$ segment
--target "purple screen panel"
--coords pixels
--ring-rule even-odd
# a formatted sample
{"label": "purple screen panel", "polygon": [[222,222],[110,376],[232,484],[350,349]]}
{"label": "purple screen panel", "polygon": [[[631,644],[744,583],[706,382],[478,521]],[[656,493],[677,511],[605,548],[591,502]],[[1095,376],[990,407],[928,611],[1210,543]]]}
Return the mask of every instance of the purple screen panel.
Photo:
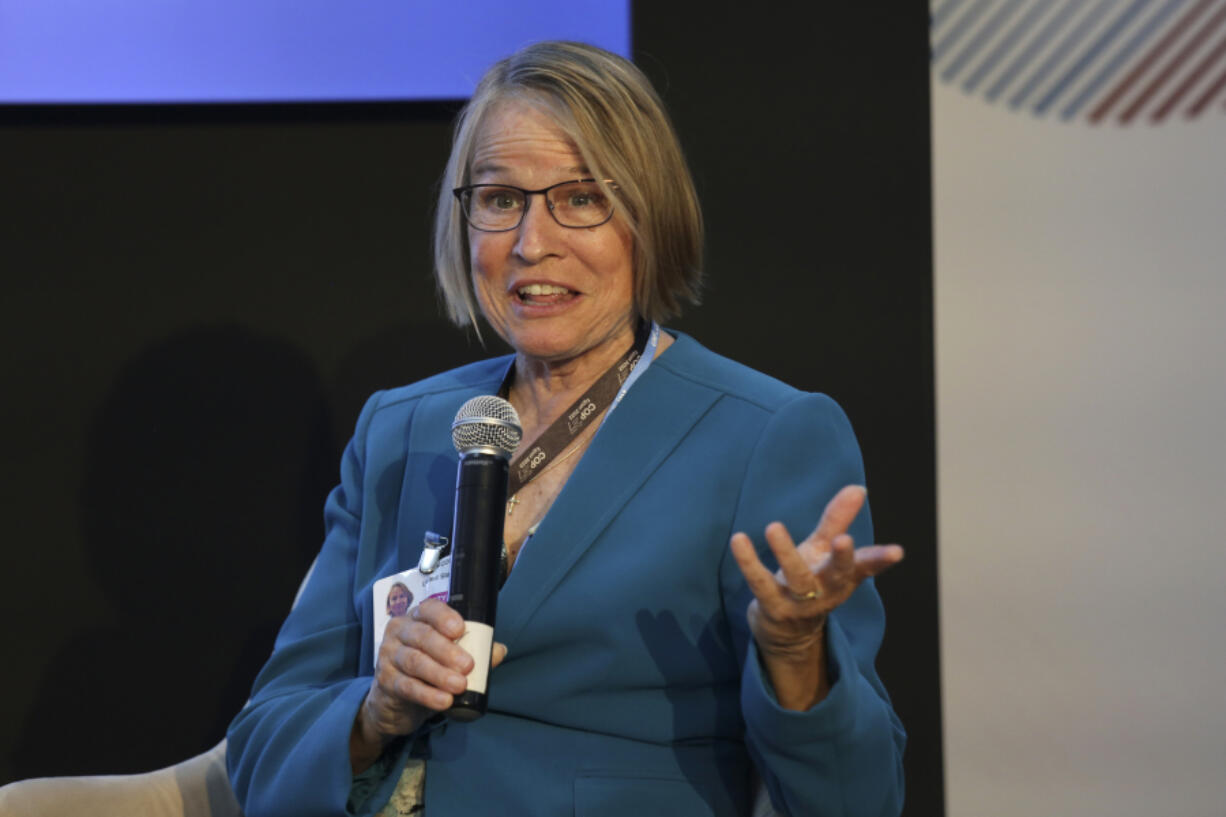
{"label": "purple screen panel", "polygon": [[473,0],[75,0],[0,0],[0,103],[13,104],[347,101],[455,99],[469,96],[478,77],[493,61],[530,42],[547,39],[578,39],[630,56],[630,0],[536,0],[532,2]]}

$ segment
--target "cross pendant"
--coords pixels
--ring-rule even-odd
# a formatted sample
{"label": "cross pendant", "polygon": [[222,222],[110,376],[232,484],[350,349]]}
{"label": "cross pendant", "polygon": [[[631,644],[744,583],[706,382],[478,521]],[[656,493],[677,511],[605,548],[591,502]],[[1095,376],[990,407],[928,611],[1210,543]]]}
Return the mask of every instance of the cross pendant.
{"label": "cross pendant", "polygon": [[521,502],[519,501],[517,494],[511,496],[507,501],[507,516],[512,515],[514,510],[515,505]]}

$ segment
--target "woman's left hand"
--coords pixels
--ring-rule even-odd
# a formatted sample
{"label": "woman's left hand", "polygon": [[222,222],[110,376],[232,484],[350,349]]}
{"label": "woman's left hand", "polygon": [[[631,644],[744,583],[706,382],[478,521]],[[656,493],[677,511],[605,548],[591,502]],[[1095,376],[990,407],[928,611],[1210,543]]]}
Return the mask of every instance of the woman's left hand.
{"label": "woman's left hand", "polygon": [[755,597],[746,611],[748,623],[781,707],[803,711],[824,698],[829,688],[825,664],[824,627],[828,613],[847,600],[864,579],[876,575],[903,559],[903,549],[897,545],[873,545],[856,549],[847,530],[865,502],[866,492],[862,486],[846,486],[829,502],[815,530],[798,547],[782,522],[768,524],[764,535],[780,567],[773,574],[760,561],[749,537],[741,531],[732,536],[731,550]]}

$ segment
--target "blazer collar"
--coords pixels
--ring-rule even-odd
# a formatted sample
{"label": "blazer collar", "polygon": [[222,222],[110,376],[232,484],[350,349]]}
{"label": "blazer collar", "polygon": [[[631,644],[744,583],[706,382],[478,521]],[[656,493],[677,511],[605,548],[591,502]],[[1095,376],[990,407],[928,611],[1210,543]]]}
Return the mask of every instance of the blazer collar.
{"label": "blazer collar", "polygon": [[[654,363],[630,390],[599,431],[533,537],[522,550],[499,597],[496,631],[497,638],[510,646],[536,610],[672,451],[718,398],[717,391],[681,377]],[[665,355],[682,357],[698,344],[681,335]]]}
{"label": "blazer collar", "polygon": [[424,532],[428,530],[447,536],[451,534],[458,455],[452,443],[450,427],[459,408],[472,397],[496,393],[512,357],[508,356],[489,360],[463,370],[453,386],[423,396],[408,424],[408,433],[405,445],[406,459],[400,488],[399,517],[395,524],[398,541],[395,571],[416,567],[422,549]]}

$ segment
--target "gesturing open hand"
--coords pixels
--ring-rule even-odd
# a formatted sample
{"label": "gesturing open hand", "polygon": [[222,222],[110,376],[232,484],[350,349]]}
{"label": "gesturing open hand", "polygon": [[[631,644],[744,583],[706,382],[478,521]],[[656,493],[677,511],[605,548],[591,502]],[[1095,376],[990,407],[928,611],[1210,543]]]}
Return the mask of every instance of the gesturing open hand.
{"label": "gesturing open hand", "polygon": [[[857,548],[847,530],[865,502],[866,492],[862,486],[845,486],[828,503],[814,531],[797,546],[783,523],[773,521],[765,530],[766,539],[780,567],[773,573],[762,564],[748,535],[738,531],[731,539],[731,550],[755,598],[746,611],[749,628],[777,687],[781,686],[775,670],[786,672],[791,664],[807,678],[814,671],[813,660],[821,660],[824,623],[829,612],[845,602],[865,578],[876,575],[903,559],[903,549],[897,545],[874,545]],[[814,692],[820,699],[824,682],[824,667],[816,667],[821,677]]]}

